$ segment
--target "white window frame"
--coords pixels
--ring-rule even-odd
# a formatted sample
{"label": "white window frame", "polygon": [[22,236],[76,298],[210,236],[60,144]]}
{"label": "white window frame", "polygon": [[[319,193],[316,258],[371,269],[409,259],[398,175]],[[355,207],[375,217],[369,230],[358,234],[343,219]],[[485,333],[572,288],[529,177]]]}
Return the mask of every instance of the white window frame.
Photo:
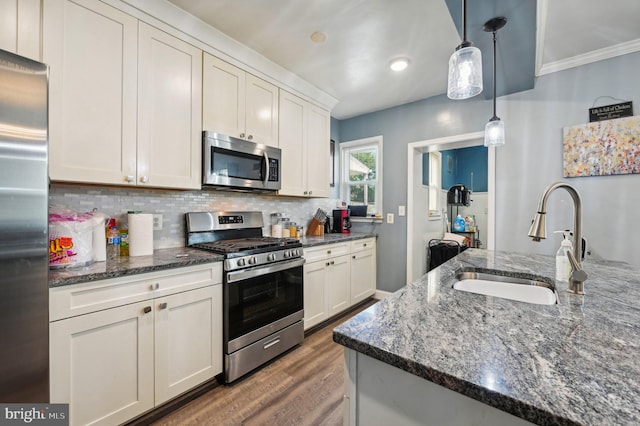
{"label": "white window frame", "polygon": [[348,195],[347,197],[349,184],[357,183],[348,181],[349,175],[349,163],[345,157],[354,151],[363,150],[367,150],[373,148],[377,149],[376,174],[376,179],[372,181],[358,181],[359,184],[370,182],[375,183],[375,211],[372,213],[377,217],[381,217],[383,210],[383,166],[383,135],[350,141],[340,143],[341,185],[341,199],[349,205]]}
{"label": "white window frame", "polygon": [[442,187],[441,189],[442,181],[442,157],[440,152],[429,152],[429,180],[428,191],[429,195],[428,206],[428,213],[429,219],[435,220],[441,218],[441,197]]}

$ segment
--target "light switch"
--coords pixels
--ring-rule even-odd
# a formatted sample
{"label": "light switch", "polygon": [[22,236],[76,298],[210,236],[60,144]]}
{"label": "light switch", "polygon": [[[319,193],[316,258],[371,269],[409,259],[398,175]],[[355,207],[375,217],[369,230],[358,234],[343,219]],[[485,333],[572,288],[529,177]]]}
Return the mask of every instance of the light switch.
{"label": "light switch", "polygon": [[398,208],[398,215],[402,217],[406,215],[405,207],[404,205],[400,205]]}
{"label": "light switch", "polygon": [[393,224],[394,222],[394,214],[392,213],[388,213],[387,216],[387,223],[389,224]]}

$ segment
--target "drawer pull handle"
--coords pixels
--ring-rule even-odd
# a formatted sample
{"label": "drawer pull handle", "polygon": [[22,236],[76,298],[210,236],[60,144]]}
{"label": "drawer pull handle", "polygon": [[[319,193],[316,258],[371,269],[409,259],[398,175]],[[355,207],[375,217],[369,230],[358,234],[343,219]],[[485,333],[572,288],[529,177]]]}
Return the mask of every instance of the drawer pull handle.
{"label": "drawer pull handle", "polygon": [[146,314],[150,313],[152,310],[153,309],[149,306],[145,306],[147,307],[144,307],[143,312]]}
{"label": "drawer pull handle", "polygon": [[159,305],[160,310],[161,309],[166,309],[167,307],[167,303],[165,302],[161,303]]}
{"label": "drawer pull handle", "polygon": [[264,344],[263,349],[265,350],[279,343],[280,341],[280,336],[277,336],[276,338],[269,342]]}

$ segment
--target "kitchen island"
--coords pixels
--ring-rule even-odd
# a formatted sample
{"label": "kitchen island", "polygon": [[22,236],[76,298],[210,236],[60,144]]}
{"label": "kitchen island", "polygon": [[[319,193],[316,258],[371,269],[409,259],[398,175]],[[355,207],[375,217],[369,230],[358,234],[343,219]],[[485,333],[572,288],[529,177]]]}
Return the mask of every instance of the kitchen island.
{"label": "kitchen island", "polygon": [[459,291],[452,288],[459,270],[498,270],[507,275],[529,274],[540,277],[554,277],[554,257],[469,249],[334,329],[334,341],[344,346],[347,364],[346,415],[351,424],[381,424],[390,421],[400,424],[457,424],[528,424],[640,424],[640,272],[624,266],[588,261],[582,266],[589,275],[583,296],[566,293],[566,284],[558,289],[558,304],[538,305]]}

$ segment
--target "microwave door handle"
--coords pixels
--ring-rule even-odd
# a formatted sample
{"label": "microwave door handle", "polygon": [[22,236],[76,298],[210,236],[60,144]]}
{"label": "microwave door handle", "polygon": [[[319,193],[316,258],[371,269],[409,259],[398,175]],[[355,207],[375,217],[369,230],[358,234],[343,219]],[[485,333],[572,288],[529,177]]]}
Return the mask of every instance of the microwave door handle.
{"label": "microwave door handle", "polygon": [[269,176],[269,159],[268,155],[266,151],[264,151],[263,154],[265,162],[265,175],[263,183],[265,187],[266,185],[267,187]]}

